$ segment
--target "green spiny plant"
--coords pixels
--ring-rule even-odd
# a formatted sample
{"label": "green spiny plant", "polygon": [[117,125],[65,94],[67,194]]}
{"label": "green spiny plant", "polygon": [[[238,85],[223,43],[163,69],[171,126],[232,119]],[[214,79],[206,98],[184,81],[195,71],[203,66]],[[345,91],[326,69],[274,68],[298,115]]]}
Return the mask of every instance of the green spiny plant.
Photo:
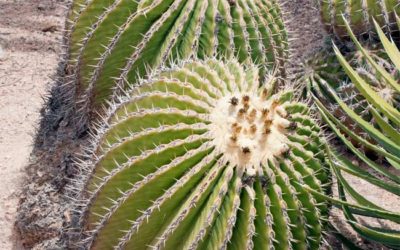
{"label": "green spiny plant", "polygon": [[[340,202],[335,201],[341,207],[348,222],[358,234],[368,239],[385,245],[394,249],[400,249],[400,232],[396,230],[388,230],[382,227],[375,227],[364,223],[355,215],[360,215],[387,220],[400,224],[400,214],[388,210],[364,197],[342,176],[344,172],[368,182],[394,195],[400,195],[400,179],[399,175],[388,170],[387,166],[400,171],[400,113],[398,107],[383,96],[349,64],[336,46],[335,51],[340,63],[359,93],[368,104],[369,108],[369,113],[373,116],[375,123],[365,120],[360,112],[355,110],[340,98],[333,88],[326,84],[319,86],[314,83],[314,87],[322,87],[329,96],[335,100],[337,104],[347,116],[371,138],[375,139],[373,143],[360,136],[344,124],[327,109],[322,102],[314,94],[314,99],[322,117],[336,136],[361,163],[360,165],[354,164],[350,157],[340,154],[333,147],[328,149],[329,160],[331,167],[338,181],[338,187]],[[377,63],[368,51],[364,49],[351,31],[350,26],[345,22],[350,36],[362,54],[374,70],[375,74],[379,74],[380,84],[384,85],[392,91],[398,94],[400,93],[400,86],[397,80],[381,65]],[[393,41],[391,42],[384,34],[381,28],[376,23],[376,29],[382,44],[388,56],[396,69],[400,71],[400,53]],[[380,164],[372,160],[352,144],[350,140],[355,141],[384,158],[384,162]],[[349,195],[359,206],[351,208],[347,202]]]}
{"label": "green spiny plant", "polygon": [[206,0],[202,1],[194,0],[114,0],[75,0],[70,17],[70,39],[69,82],[77,88],[78,96],[83,96],[79,105],[81,109],[92,111],[97,111],[107,103],[115,93],[128,88],[128,83],[134,83],[139,79],[145,76],[152,69],[167,66],[171,62],[194,57],[201,58],[215,56],[222,58],[237,57],[240,62],[251,62],[261,65],[260,75],[263,76],[267,71],[275,69],[284,75],[284,62],[287,57],[287,36],[281,16],[281,12],[278,3],[274,0]]}
{"label": "green spiny plant", "polygon": [[357,36],[365,34],[370,34],[374,27],[373,20],[375,19],[379,24],[382,27],[389,33],[399,32],[399,26],[395,25],[398,20],[397,15],[400,15],[400,4],[399,0],[319,0],[320,9],[323,22],[328,31],[333,33],[337,37],[342,38],[348,36],[342,16],[344,16],[351,26],[353,31]]}
{"label": "green spiny plant", "polygon": [[[349,77],[343,70],[335,53],[327,50],[324,50],[306,63],[304,66],[306,73],[299,78],[314,83],[314,92],[327,109],[334,115],[339,118],[342,123],[353,130],[356,133],[370,140],[372,139],[338,106],[335,100],[326,91],[326,85],[334,90],[344,103],[350,107],[364,119],[375,125],[377,124],[373,115],[370,111],[370,106],[368,102],[358,90]],[[344,56],[346,60],[362,79],[387,102],[399,110],[400,106],[400,95],[391,87],[386,84],[385,80],[382,76],[363,54],[367,52],[372,60],[378,65],[386,70],[397,82],[400,78],[399,73],[395,66],[391,64],[390,60],[384,49],[368,43],[369,48],[363,48],[363,52],[359,50],[347,52]],[[340,50],[345,51],[345,49]]]}
{"label": "green spiny plant", "polygon": [[[150,77],[128,91],[128,95],[113,103],[95,135],[86,160],[81,165],[83,187],[72,187],[81,189],[77,229],[82,236],[81,247],[88,249],[146,249],[318,249],[323,239],[323,233],[329,207],[323,196],[330,194],[330,177],[325,158],[325,143],[319,127],[311,117],[307,105],[297,101],[290,89],[273,94],[277,79],[271,75],[260,80],[258,67],[248,64],[242,65],[234,59],[224,63],[216,59],[189,60],[155,72]],[[310,194],[309,189],[315,190],[318,195]]]}

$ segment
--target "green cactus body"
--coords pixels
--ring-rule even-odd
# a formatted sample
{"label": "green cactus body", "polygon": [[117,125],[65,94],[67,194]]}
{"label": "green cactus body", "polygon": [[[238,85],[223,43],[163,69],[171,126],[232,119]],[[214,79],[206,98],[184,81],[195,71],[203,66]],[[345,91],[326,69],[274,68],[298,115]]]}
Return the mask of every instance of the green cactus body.
{"label": "green cactus body", "polygon": [[[309,187],[321,193],[329,192],[329,175],[325,163],[324,143],[318,126],[309,115],[306,105],[293,101],[292,91],[284,91],[278,94],[272,94],[269,89],[260,89],[259,72],[256,66],[243,66],[236,61],[223,63],[215,59],[208,59],[204,61],[187,61],[155,73],[137,87],[130,90],[128,96],[120,98],[111,108],[94,141],[91,159],[83,164],[83,171],[88,171],[86,188],[82,195],[87,201],[81,209],[85,232],[84,247],[96,249],[109,249],[113,248],[140,249],[150,248],[163,249],[268,249],[317,249],[320,245],[328,207],[325,201],[310,194],[304,187]],[[276,79],[267,76],[264,86],[271,87]]]}
{"label": "green cactus body", "polygon": [[361,35],[369,33],[372,31],[374,26],[373,21],[374,19],[389,33],[399,32],[399,28],[396,24],[396,15],[400,15],[400,4],[399,0],[319,0],[322,20],[328,30],[340,38],[348,37],[348,36],[342,16],[343,14],[352,28],[353,32],[357,35]]}
{"label": "green cactus body", "polygon": [[271,0],[207,0],[203,1],[193,0],[167,0],[143,1],[121,0],[108,1],[96,0],[88,1],[76,0],[72,8],[70,31],[70,66],[72,73],[69,77],[72,83],[77,85],[78,93],[83,93],[84,97],[83,106],[92,106],[100,107],[108,101],[115,91],[128,88],[127,82],[133,83],[145,76],[148,70],[165,66],[174,61],[194,57],[202,58],[214,56],[228,58],[234,56],[238,58],[240,62],[252,62],[261,65],[260,75],[262,76],[269,70],[278,69],[280,73],[285,74],[283,64],[287,57],[287,35],[283,25],[278,3]]}

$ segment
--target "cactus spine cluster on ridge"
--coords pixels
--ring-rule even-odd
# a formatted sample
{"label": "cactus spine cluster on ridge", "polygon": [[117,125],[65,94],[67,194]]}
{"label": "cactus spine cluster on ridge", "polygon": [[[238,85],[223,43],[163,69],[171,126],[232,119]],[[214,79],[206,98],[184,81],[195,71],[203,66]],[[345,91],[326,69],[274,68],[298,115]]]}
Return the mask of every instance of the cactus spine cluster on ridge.
{"label": "cactus spine cluster on ridge", "polygon": [[326,201],[310,194],[305,188],[310,187],[320,193],[327,193],[329,189],[329,176],[326,166],[324,149],[325,143],[320,135],[320,129],[310,116],[306,105],[296,102],[290,90],[275,94],[271,93],[275,79],[271,76],[266,77],[264,84],[260,84],[258,68],[254,66],[243,66],[233,59],[225,63],[214,59],[181,62],[171,68],[156,72],[147,80],[141,81],[138,87],[132,88],[127,96],[122,97],[113,105],[94,139],[89,161],[83,162],[81,170],[86,174],[87,184],[81,198],[87,201],[79,206],[84,232],[83,247],[97,249],[143,249],[147,246],[157,249],[259,249],[317,249],[322,241],[322,234],[328,210]]}
{"label": "cactus spine cluster on ridge", "polygon": [[275,69],[284,74],[284,62],[288,55],[287,48],[287,36],[283,23],[278,3],[274,0],[166,0],[142,1],[122,0],[109,1],[97,0],[75,0],[73,7],[73,12],[70,16],[70,68],[72,73],[69,77],[72,83],[77,85],[77,92],[84,96],[80,108],[90,112],[94,105],[97,109],[106,103],[116,90],[127,89],[127,82],[134,84],[139,78],[144,77],[150,69],[166,66],[172,61],[195,57],[202,58],[215,56],[220,57],[236,56],[240,62],[251,62],[261,65],[261,76],[269,70]]}

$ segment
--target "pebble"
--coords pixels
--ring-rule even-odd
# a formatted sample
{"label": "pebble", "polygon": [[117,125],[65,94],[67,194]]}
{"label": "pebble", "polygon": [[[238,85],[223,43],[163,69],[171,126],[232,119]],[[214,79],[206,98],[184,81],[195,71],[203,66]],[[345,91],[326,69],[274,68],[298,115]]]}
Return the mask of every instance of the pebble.
{"label": "pebble", "polygon": [[1,46],[0,44],[0,61],[5,60],[5,58],[6,54],[4,50]]}
{"label": "pebble", "polygon": [[37,9],[41,11],[45,10],[46,6],[44,4],[40,3],[37,7]]}

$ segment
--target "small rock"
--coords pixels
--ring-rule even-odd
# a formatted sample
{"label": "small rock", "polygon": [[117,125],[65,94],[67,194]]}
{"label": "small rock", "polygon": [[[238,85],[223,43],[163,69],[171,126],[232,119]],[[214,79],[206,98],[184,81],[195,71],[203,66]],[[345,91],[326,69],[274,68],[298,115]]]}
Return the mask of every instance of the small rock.
{"label": "small rock", "polygon": [[47,27],[42,29],[42,32],[49,32],[53,33],[53,32],[57,31],[57,26],[55,25],[51,25]]}
{"label": "small rock", "polygon": [[68,224],[71,220],[71,218],[70,211],[67,209],[64,213],[65,220]]}
{"label": "small rock", "polygon": [[38,170],[37,174],[40,179],[44,174],[43,172],[39,171]]}
{"label": "small rock", "polygon": [[45,10],[46,7],[45,6],[43,3],[40,3],[37,7],[37,9],[41,11]]}
{"label": "small rock", "polygon": [[6,55],[4,50],[1,46],[0,44],[0,61],[5,60],[5,57]]}

